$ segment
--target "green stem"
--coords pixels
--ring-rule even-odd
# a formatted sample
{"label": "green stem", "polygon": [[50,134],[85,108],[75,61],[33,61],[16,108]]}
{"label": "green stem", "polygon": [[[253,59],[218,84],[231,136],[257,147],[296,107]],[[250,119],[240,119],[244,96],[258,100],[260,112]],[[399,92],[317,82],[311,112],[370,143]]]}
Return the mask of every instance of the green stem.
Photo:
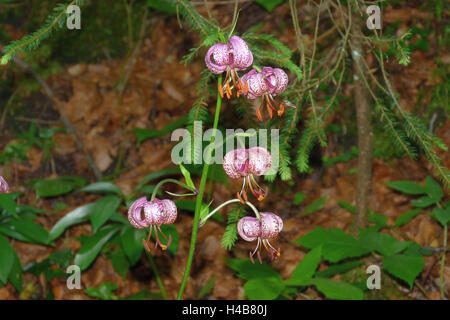
{"label": "green stem", "polygon": [[[184,290],[186,286],[192,263],[195,249],[197,234],[199,227],[200,216],[202,204],[202,202],[206,184],[209,166],[209,161],[213,148],[209,148],[209,153],[207,154],[207,158],[204,163],[199,189],[199,194],[197,195],[195,208],[194,221],[189,252],[184,274],[180,287],[178,295],[176,300],[181,300],[183,295]],[[213,126],[213,131],[210,146],[214,143],[216,131],[218,124],[222,100],[218,89],[217,100],[217,101]],[[219,75],[218,82],[218,88],[222,85],[222,75]]]}
{"label": "green stem", "polygon": [[448,230],[447,223],[444,227],[444,249],[442,255],[441,265],[440,272],[440,289],[441,299],[443,300],[445,299],[444,292],[444,285],[445,287],[444,278],[444,271],[445,261],[447,249],[447,232]]}
{"label": "green stem", "polygon": [[175,179],[168,178],[170,179],[165,179],[159,182],[155,187],[152,193],[150,201],[152,201],[154,200],[156,196],[158,191],[163,184],[170,182],[175,183],[197,194],[197,190]]}
{"label": "green stem", "polygon": [[[234,203],[241,202],[241,200],[237,199],[232,199],[223,203],[217,207],[206,216],[200,221],[200,227],[203,226],[206,221],[218,211],[222,208],[229,204]],[[259,221],[261,218],[259,212],[255,206],[251,203],[247,201],[246,203],[254,212]]]}
{"label": "green stem", "polygon": [[164,300],[168,300],[167,295],[165,290],[164,285],[159,274],[157,267],[155,263],[151,254],[149,252],[148,257],[148,259],[151,267],[155,276],[156,280],[162,296]]}

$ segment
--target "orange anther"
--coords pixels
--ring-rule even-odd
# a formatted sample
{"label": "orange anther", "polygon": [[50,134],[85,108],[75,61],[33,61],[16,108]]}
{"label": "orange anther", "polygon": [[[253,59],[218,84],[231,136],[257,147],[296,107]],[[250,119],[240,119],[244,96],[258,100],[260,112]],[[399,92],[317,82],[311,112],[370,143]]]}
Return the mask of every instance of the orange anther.
{"label": "orange anther", "polygon": [[277,113],[278,113],[278,116],[282,116],[284,113],[284,111],[285,109],[283,104],[280,104],[280,108]]}
{"label": "orange anther", "polygon": [[218,89],[219,89],[220,96],[223,98],[224,96],[224,94],[222,86],[220,85]]}
{"label": "orange anther", "polygon": [[256,110],[257,118],[258,116],[259,121],[262,121],[263,120],[262,117],[259,106]]}
{"label": "orange anther", "polygon": [[239,192],[237,193],[237,197],[241,203],[245,205],[245,202],[242,198]]}

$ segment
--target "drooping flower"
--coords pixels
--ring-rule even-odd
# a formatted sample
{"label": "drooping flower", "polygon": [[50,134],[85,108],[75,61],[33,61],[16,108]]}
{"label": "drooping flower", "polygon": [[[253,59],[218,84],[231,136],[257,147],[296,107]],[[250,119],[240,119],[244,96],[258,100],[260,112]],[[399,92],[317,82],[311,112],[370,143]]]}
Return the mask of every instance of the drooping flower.
{"label": "drooping flower", "polygon": [[283,220],[278,216],[269,212],[260,212],[261,220],[255,217],[244,217],[240,219],[237,225],[238,233],[242,239],[249,242],[257,240],[257,244],[255,250],[249,253],[249,257],[254,265],[253,256],[256,254],[260,263],[262,263],[261,254],[260,256],[261,243],[271,256],[272,261],[280,256],[280,248],[275,249],[269,241],[270,240],[276,238],[283,228]]}
{"label": "drooping flower", "polygon": [[10,191],[9,187],[7,183],[4,178],[0,175],[0,194],[3,193],[9,193]]}
{"label": "drooping flower", "polygon": [[237,36],[232,36],[226,44],[222,43],[217,43],[210,47],[205,57],[205,61],[206,65],[211,72],[215,74],[220,74],[226,71],[226,76],[223,87],[219,88],[220,93],[223,99],[225,93],[228,99],[230,99],[232,94],[232,88],[236,89],[238,98],[240,94],[245,94],[247,90],[245,83],[242,82],[239,77],[237,71],[241,71],[246,69],[253,64],[253,56],[246,42],[241,38]]}
{"label": "drooping flower", "polygon": [[283,70],[278,68],[265,67],[259,72],[253,69],[241,77],[241,81],[248,84],[248,90],[246,94],[247,98],[252,100],[262,96],[262,102],[256,111],[257,116],[260,121],[262,120],[261,110],[265,104],[271,119],[275,110],[280,117],[284,112],[284,106],[281,102],[278,108],[276,107],[276,103],[273,97],[282,93],[286,89],[288,82],[288,76]]}
{"label": "drooping flower", "polygon": [[262,147],[254,147],[249,149],[237,149],[227,152],[224,158],[223,166],[226,173],[230,178],[237,179],[243,178],[243,184],[241,190],[238,194],[238,198],[243,202],[242,197],[247,201],[247,186],[249,187],[253,195],[260,201],[264,200],[267,193],[267,187],[264,191],[258,184],[254,176],[260,176],[265,174],[272,166],[272,158],[270,152],[266,149]]}
{"label": "drooping flower", "polygon": [[[128,220],[133,227],[140,229],[149,227],[150,229],[147,239],[142,239],[146,250],[150,251],[149,243],[152,232],[154,228],[156,240],[155,248],[159,245],[162,250],[166,250],[168,246],[170,246],[172,240],[170,234],[168,238],[159,227],[164,224],[170,224],[174,223],[177,217],[177,209],[175,203],[171,200],[166,199],[162,200],[156,198],[152,201],[148,201],[145,196],[136,200],[130,207],[128,213]],[[166,238],[168,244],[163,244],[160,240],[158,232]]]}

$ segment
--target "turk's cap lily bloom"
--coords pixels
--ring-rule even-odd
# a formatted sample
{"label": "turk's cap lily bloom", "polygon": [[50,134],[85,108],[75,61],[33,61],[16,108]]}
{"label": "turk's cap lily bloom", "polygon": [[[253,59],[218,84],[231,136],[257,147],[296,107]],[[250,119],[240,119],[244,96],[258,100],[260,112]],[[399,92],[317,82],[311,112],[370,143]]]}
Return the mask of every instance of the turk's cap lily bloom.
{"label": "turk's cap lily bloom", "polygon": [[[236,71],[241,71],[246,69],[253,64],[253,55],[245,41],[241,38],[237,36],[232,36],[226,44],[222,43],[217,43],[210,47],[205,57],[205,62],[208,69],[215,74],[220,74],[226,71],[226,77],[224,83],[227,98],[230,98],[232,93],[230,83],[231,81],[238,93],[236,94],[245,93],[245,86],[241,81]],[[222,97],[224,96],[223,92],[223,88],[220,88],[221,92],[220,93]]]}
{"label": "turk's cap lily bloom", "polygon": [[253,195],[260,201],[264,199],[267,193],[267,189],[263,190],[256,181],[254,177],[263,175],[272,167],[272,158],[270,152],[266,149],[262,147],[255,147],[248,149],[237,149],[230,151],[224,156],[223,167],[226,173],[230,178],[237,179],[243,178],[243,184],[240,193],[238,193],[238,197],[243,202],[244,202],[241,197],[242,195],[247,202],[246,188],[249,187]]}
{"label": "turk's cap lily bloom", "polygon": [[[149,246],[149,242],[151,234],[154,228],[156,240],[155,248],[159,245],[164,251],[171,244],[171,236],[167,237],[162,231],[160,227],[164,224],[170,224],[174,223],[177,217],[177,209],[175,203],[171,200],[167,199],[161,200],[156,198],[152,201],[148,201],[145,196],[136,200],[130,207],[128,213],[128,219],[130,223],[134,228],[141,229],[149,227],[150,231],[148,235],[147,240],[143,239],[143,242],[147,250],[150,251]],[[158,232],[162,234],[167,240],[167,244],[165,245],[161,243]]]}
{"label": "turk's cap lily bloom", "polygon": [[276,249],[270,244],[269,240],[276,238],[283,228],[283,220],[278,216],[269,212],[260,212],[261,220],[255,217],[244,217],[240,219],[237,225],[238,233],[242,239],[249,242],[257,240],[257,245],[254,251],[249,253],[250,258],[253,264],[254,262],[253,256],[256,254],[259,261],[262,263],[260,252],[261,246],[262,244],[271,256],[272,260],[277,259],[280,255],[280,249]]}
{"label": "turk's cap lily bloom", "polygon": [[9,187],[7,183],[4,178],[0,175],[0,194],[3,193],[9,193],[10,191]]}
{"label": "turk's cap lily bloom", "polygon": [[241,77],[241,81],[248,84],[248,89],[246,93],[247,98],[252,100],[262,96],[262,104],[257,109],[257,113],[258,119],[262,120],[261,109],[265,103],[270,117],[272,118],[273,110],[280,116],[284,113],[284,105],[280,103],[279,108],[275,107],[276,103],[273,97],[282,93],[286,89],[288,82],[288,75],[281,69],[279,68],[263,67],[260,73],[253,69]]}

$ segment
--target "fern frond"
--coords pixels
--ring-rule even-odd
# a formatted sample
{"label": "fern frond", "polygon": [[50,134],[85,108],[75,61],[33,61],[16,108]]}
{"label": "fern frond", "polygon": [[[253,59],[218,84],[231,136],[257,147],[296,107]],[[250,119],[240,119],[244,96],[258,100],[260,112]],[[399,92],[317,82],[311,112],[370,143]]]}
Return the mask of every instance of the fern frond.
{"label": "fern frond", "polygon": [[231,211],[228,214],[228,219],[227,226],[223,235],[221,242],[222,247],[229,250],[233,247],[238,237],[237,224],[240,219],[246,215],[245,208],[241,205],[237,205],[232,207]]}
{"label": "fern frond", "polygon": [[177,0],[177,8],[178,12],[182,15],[183,19],[187,22],[192,29],[199,32],[203,40],[204,40],[213,34],[218,32],[216,31],[220,28],[214,23],[202,17],[192,6],[189,1],[183,0]]}
{"label": "fern frond", "polygon": [[307,126],[302,135],[300,139],[300,145],[298,151],[296,162],[297,167],[299,171],[303,173],[308,171],[310,167],[309,166],[309,156],[312,149],[314,145],[317,140],[317,136],[314,134],[313,129],[309,126]]}

